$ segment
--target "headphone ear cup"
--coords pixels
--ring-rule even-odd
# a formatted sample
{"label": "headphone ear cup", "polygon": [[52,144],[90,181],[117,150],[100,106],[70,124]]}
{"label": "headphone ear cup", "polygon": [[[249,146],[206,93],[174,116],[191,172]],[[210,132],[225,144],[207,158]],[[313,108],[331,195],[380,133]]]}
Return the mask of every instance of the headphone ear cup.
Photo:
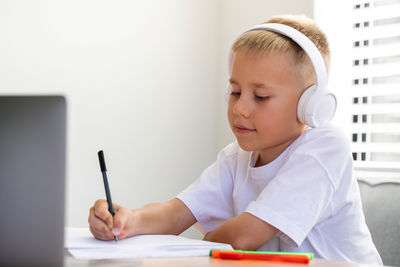
{"label": "headphone ear cup", "polygon": [[307,125],[311,127],[318,127],[323,125],[329,122],[332,118],[336,111],[337,101],[335,95],[329,92],[323,88],[318,88],[314,85],[306,89],[301,96],[298,103],[297,114],[300,122]]}

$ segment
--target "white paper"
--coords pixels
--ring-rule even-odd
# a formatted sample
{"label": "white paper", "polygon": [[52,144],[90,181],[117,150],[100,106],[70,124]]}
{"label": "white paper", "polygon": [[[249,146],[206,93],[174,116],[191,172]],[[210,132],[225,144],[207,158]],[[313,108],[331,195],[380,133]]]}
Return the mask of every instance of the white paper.
{"label": "white paper", "polygon": [[116,242],[114,240],[108,241],[103,241],[95,239],[90,232],[88,228],[71,228],[67,227],[65,230],[65,247],[75,258],[84,259],[136,258],[165,257],[202,256],[208,256],[211,249],[232,250],[231,245],[219,243],[187,238],[173,235],[141,235],[132,237]]}

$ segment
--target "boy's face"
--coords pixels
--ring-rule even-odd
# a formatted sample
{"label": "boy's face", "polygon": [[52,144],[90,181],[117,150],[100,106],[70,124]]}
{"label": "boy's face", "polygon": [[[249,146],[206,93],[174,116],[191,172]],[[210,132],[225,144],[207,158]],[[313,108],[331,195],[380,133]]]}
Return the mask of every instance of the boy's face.
{"label": "boy's face", "polygon": [[233,60],[232,71],[230,79],[231,89],[231,93],[229,97],[228,112],[228,119],[232,130],[241,148],[247,151],[258,151],[260,156],[256,165],[263,165],[272,161],[290,145],[304,130],[305,126],[298,121],[297,116],[297,103],[302,92],[303,86],[295,74],[293,68],[293,59],[287,54],[274,53],[269,55],[257,56],[251,53],[235,53]]}

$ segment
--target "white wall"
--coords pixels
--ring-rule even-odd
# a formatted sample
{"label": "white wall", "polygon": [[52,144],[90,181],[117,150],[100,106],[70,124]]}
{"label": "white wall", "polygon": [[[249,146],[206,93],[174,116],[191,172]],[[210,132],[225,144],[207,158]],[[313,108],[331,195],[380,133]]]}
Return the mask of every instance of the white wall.
{"label": "white wall", "polygon": [[88,209],[95,199],[105,197],[102,181],[97,159],[97,151],[102,148],[105,152],[113,201],[131,207],[137,207],[152,201],[163,201],[172,197],[189,184],[216,158],[216,152],[233,139],[226,122],[223,95],[226,79],[226,60],[229,47],[235,36],[248,27],[266,20],[271,15],[282,13],[302,13],[312,16],[312,0],[290,1],[240,0],[175,0],[107,1],[103,0],[43,1],[24,1],[0,0],[0,94],[66,94],[68,101],[68,163],[67,186],[67,226],[87,226]]}
{"label": "white wall", "polygon": [[132,207],[138,207],[147,202],[166,200],[174,196],[194,179],[215,158],[215,97],[217,61],[217,22],[218,1],[189,1],[184,0],[118,1],[87,0],[83,1],[11,1],[0,1],[0,93],[32,94],[61,93],[67,95],[69,107],[67,202],[67,225],[86,226],[89,206],[97,199],[105,196],[97,155],[99,149],[104,149],[108,169],[113,201]]}

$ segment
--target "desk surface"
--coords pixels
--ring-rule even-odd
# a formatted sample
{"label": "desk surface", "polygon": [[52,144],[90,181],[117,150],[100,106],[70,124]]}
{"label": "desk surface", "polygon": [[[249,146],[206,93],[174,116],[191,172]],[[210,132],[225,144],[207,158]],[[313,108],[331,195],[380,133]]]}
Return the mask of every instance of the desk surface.
{"label": "desk surface", "polygon": [[75,259],[71,256],[65,256],[65,267],[73,267],[78,266],[82,267],[87,266],[100,266],[104,267],[108,266],[117,267],[129,267],[127,266],[137,267],[141,266],[146,267],[187,267],[206,266],[221,267],[250,266],[286,266],[299,267],[303,266],[318,267],[370,267],[374,265],[366,265],[343,262],[331,261],[320,259],[313,259],[309,265],[298,264],[278,263],[250,260],[229,260],[213,259],[209,257],[193,257],[171,258],[143,259],[123,259],[101,260],[81,260]]}

